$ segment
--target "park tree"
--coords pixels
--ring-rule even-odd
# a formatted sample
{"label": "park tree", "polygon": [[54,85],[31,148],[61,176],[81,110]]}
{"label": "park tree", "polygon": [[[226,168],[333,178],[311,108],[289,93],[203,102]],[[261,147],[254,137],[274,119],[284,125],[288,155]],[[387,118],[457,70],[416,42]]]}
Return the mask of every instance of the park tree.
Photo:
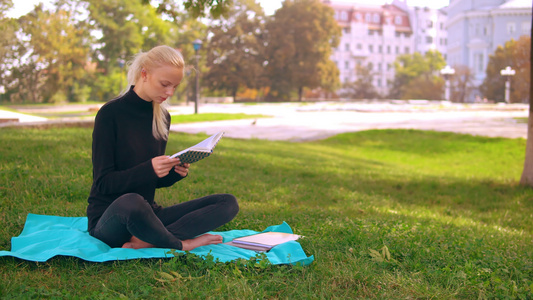
{"label": "park tree", "polygon": [[274,96],[283,99],[289,99],[292,92],[297,91],[298,99],[302,100],[303,89],[320,87],[326,90],[334,90],[340,85],[338,71],[335,64],[330,58],[333,48],[337,46],[339,42],[341,31],[334,17],[334,11],[328,6],[317,0],[285,0],[281,7],[267,23],[266,28],[267,39],[266,46],[266,57],[267,61],[266,70]]}
{"label": "park tree", "polygon": [[389,98],[398,99],[426,99],[433,100],[442,99],[444,88],[444,80],[438,75],[440,70],[444,67],[446,63],[440,52],[436,51],[428,51],[423,55],[418,52],[398,56],[394,62],[395,72],[395,76],[392,82],[389,94]]}
{"label": "park tree", "polygon": [[114,69],[122,66],[122,62],[145,48],[147,49],[157,45],[166,44],[169,40],[170,25],[160,18],[156,11],[156,8],[150,5],[144,5],[141,0],[119,0],[115,1],[99,0],[87,1],[88,5],[89,17],[96,30],[100,33],[100,37],[97,41],[95,49],[95,57],[101,64],[104,69],[106,74],[110,72]]}
{"label": "park tree", "polygon": [[530,68],[530,61],[529,57],[531,40],[531,36],[523,36],[518,40],[511,40],[507,42],[502,46],[498,46],[494,53],[489,56],[489,61],[487,66],[485,79],[480,87],[480,90],[484,97],[493,100],[500,101],[504,101],[505,97],[505,84],[506,78],[500,75],[500,71],[508,66],[512,68],[516,71],[516,75],[512,77],[511,92],[511,102],[527,102],[529,98],[529,90],[530,80],[529,76]]}
{"label": "park tree", "polygon": [[171,23],[162,19],[157,12],[155,7],[151,5],[145,5],[142,0],[118,0],[114,1],[100,0],[86,1],[90,19],[94,31],[100,36],[95,45],[92,60],[97,63],[99,71],[93,87],[92,97],[101,100],[110,99],[126,88],[125,65],[139,51],[147,50],[157,45],[170,43],[170,35]]}
{"label": "park tree", "polygon": [[19,28],[18,23],[13,19],[6,16],[6,12],[13,6],[12,0],[0,0],[0,30],[2,33],[2,39],[0,39],[0,85],[4,91],[0,91],[2,95],[5,91],[5,87],[9,82],[5,80],[11,74],[10,70],[14,67],[10,64],[16,59],[16,48],[19,43],[16,33]]}
{"label": "park tree", "polygon": [[207,45],[207,72],[204,76],[205,84],[214,90],[225,91],[235,99],[238,91],[247,88],[260,88],[263,74],[264,52],[264,30],[265,18],[262,8],[253,0],[241,0],[231,9],[229,16],[215,22],[209,29],[211,36]]}
{"label": "park tree", "polygon": [[376,90],[373,84],[373,79],[375,75],[370,67],[361,65],[356,65],[356,73],[357,77],[356,81],[343,84],[343,91],[342,96],[354,99],[374,99],[379,98],[379,94]]}
{"label": "park tree", "polygon": [[453,102],[465,102],[470,94],[475,88],[473,81],[473,75],[470,68],[464,65],[456,65],[452,68],[455,70],[454,76],[450,76],[450,83],[451,97],[450,97]]}
{"label": "park tree", "polygon": [[[532,103],[533,87],[529,84],[529,112],[527,138],[525,156],[524,166],[520,181],[520,184],[529,187],[533,187],[533,106],[530,104]],[[533,80],[533,51],[529,51],[529,81]],[[533,49],[533,44],[530,38],[530,49]],[[533,32],[533,21],[531,25],[531,32]]]}
{"label": "park tree", "polygon": [[84,68],[90,50],[84,39],[88,34],[83,27],[77,27],[72,10],[57,6],[55,10],[45,10],[41,4],[35,7],[33,11],[19,18],[20,30],[16,34],[22,37],[13,45],[15,52],[10,63],[12,68],[7,89],[8,93],[14,101],[51,102],[65,101],[74,97],[77,91],[71,87],[86,74]]}
{"label": "park tree", "polygon": [[[217,18],[229,12],[230,8],[234,1],[232,0],[191,0],[179,1],[180,3],[177,3],[175,0],[160,0],[157,4],[157,11],[168,15],[172,15],[177,12],[182,11],[180,5],[182,3],[185,9],[191,17],[196,18],[200,17],[204,17],[208,14],[213,17]],[[149,0],[142,0],[143,5],[152,5],[152,2]]]}

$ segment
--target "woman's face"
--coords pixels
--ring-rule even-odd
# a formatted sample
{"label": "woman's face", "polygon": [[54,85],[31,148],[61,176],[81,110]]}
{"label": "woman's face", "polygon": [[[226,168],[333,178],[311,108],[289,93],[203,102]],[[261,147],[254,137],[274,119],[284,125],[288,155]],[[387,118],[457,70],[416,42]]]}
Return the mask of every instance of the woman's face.
{"label": "woman's face", "polygon": [[165,65],[148,70],[143,70],[141,75],[140,82],[135,86],[135,90],[141,98],[149,102],[154,102],[160,104],[173,95],[175,90],[182,80],[183,78],[183,69],[170,65]]}

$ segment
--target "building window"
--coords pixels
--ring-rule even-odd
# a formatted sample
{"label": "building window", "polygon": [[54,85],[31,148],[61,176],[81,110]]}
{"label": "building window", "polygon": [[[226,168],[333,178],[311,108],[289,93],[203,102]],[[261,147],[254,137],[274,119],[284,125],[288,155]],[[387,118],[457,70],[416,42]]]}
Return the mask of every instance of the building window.
{"label": "building window", "polygon": [[348,15],[346,11],[342,11],[340,15],[341,22],[342,21],[347,21],[348,19]]}
{"label": "building window", "polygon": [[395,32],[395,36],[398,38],[402,37],[401,36],[400,32]]}
{"label": "building window", "polygon": [[514,34],[516,31],[516,24],[513,22],[509,22],[511,23],[507,23],[507,33],[510,34]]}
{"label": "building window", "polygon": [[427,27],[429,28],[433,28],[433,21],[429,20],[427,20]]}
{"label": "building window", "polygon": [[524,34],[528,34],[528,36],[531,32],[531,23],[529,22],[523,22],[522,25],[522,33]]}
{"label": "building window", "polygon": [[382,83],[381,79],[379,77],[377,80],[377,86],[380,87],[381,87]]}
{"label": "building window", "polygon": [[371,22],[372,17],[370,13],[366,13],[368,14],[365,14],[365,21],[369,23]]}
{"label": "building window", "polygon": [[379,45],[378,48],[378,53],[382,53],[383,52],[382,45]]}
{"label": "building window", "polygon": [[374,14],[373,17],[373,22],[375,23],[379,23],[380,21],[380,16],[378,14]]}
{"label": "building window", "polygon": [[368,34],[369,36],[373,36],[374,32],[374,30],[368,30]]}
{"label": "building window", "polygon": [[345,61],[344,66],[345,69],[349,69],[350,65],[349,67],[349,61]]}
{"label": "building window", "polygon": [[350,44],[346,43],[348,44],[345,44],[345,51],[350,51]]}
{"label": "building window", "polygon": [[377,71],[381,71],[382,67],[382,65],[383,64],[379,63],[377,65]]}
{"label": "building window", "polygon": [[396,46],[395,49],[395,53],[398,54],[399,54],[400,50],[399,51],[399,46]]}
{"label": "building window", "polygon": [[347,27],[343,28],[344,35],[345,34],[350,34],[351,32],[351,28],[350,27]]}
{"label": "building window", "polygon": [[373,45],[369,45],[369,52],[371,53],[375,52],[374,51]]}
{"label": "building window", "polygon": [[362,50],[362,44],[358,43],[357,46],[357,50]]}
{"label": "building window", "polygon": [[402,17],[400,16],[395,16],[395,24],[400,25],[402,24]]}
{"label": "building window", "polygon": [[390,54],[391,52],[391,48],[388,44],[387,49],[387,54]]}
{"label": "building window", "polygon": [[409,54],[410,52],[410,48],[406,46],[404,49],[404,53],[406,54]]}
{"label": "building window", "polygon": [[362,17],[361,13],[356,13],[355,17],[357,21],[359,21],[363,18]]}
{"label": "building window", "polygon": [[426,36],[426,43],[428,44],[432,44],[433,42],[433,37],[430,36]]}

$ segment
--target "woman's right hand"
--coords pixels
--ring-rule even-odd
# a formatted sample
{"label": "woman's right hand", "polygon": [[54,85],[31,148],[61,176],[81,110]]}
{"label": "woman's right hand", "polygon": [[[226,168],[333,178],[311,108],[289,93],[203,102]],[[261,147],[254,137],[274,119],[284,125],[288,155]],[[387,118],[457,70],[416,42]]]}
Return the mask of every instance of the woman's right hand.
{"label": "woman's right hand", "polygon": [[175,158],[171,158],[168,156],[164,155],[162,156],[154,157],[152,160],[152,164],[154,171],[159,178],[161,178],[169,174],[170,170],[179,163],[179,159]]}

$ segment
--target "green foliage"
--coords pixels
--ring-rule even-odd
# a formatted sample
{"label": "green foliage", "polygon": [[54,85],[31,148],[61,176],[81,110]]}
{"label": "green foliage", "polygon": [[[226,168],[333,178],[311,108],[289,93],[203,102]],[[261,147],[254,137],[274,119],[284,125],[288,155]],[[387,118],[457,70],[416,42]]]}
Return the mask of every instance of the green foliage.
{"label": "green foliage", "polygon": [[[238,197],[241,209],[238,217],[218,230],[243,229],[259,230],[286,220],[297,233],[306,236],[300,242],[307,255],[315,255],[315,262],[307,267],[273,266],[259,256],[252,259],[223,263],[209,256],[204,258],[178,253],[170,259],[121,261],[97,264],[66,257],[57,257],[45,263],[33,263],[5,257],[0,259],[0,293],[3,298],[79,298],[104,299],[124,297],[136,299],[157,298],[226,298],[245,299],[266,298],[313,299],[318,298],[415,299],[531,299],[533,280],[533,226],[531,222],[533,190],[519,186],[517,182],[522,169],[525,140],[477,137],[447,133],[406,130],[375,130],[339,135],[323,141],[296,143],[225,138],[217,147],[216,155],[194,165],[188,178],[172,187],[157,191],[157,201],[164,206],[216,192],[230,192]],[[1,129],[0,200],[0,249],[9,249],[11,236],[20,235],[27,213],[52,214],[64,216],[84,216],[91,182],[90,129],[65,128],[45,130],[23,129]],[[204,136],[171,133],[167,149],[182,149],[198,142]]]}
{"label": "green foliage", "polygon": [[267,38],[266,56],[268,63],[265,70],[270,81],[273,94],[282,99],[288,100],[292,92],[298,91],[298,100],[302,100],[303,89],[321,87],[326,90],[335,90],[339,85],[339,71],[331,59],[332,49],[338,45],[341,34],[341,30],[334,18],[334,13],[333,9],[317,0],[286,0],[266,26]]}
{"label": "green foliage", "polygon": [[6,12],[13,7],[13,1],[11,0],[0,0],[0,17],[2,18],[4,17]]}
{"label": "green foliage", "polygon": [[184,5],[186,9],[190,11],[193,17],[205,16],[206,9],[209,8],[210,14],[214,17],[219,17],[224,14],[227,13],[232,2],[232,0],[220,0],[216,1],[212,0],[185,0]]}
{"label": "green foliage", "polygon": [[489,62],[487,65],[486,76],[480,88],[483,96],[491,100],[500,101],[505,101],[505,78],[501,76],[500,71],[508,66],[512,67],[517,73],[512,77],[511,92],[511,102],[525,102],[529,101],[530,71],[530,60],[531,36],[522,36],[518,41],[512,40],[506,42],[504,46],[499,46],[492,55],[489,55]]}
{"label": "green foliage", "polygon": [[172,115],[171,120],[171,124],[199,122],[217,121],[226,120],[251,119],[262,118],[268,117],[263,115],[250,115],[242,113],[235,114],[217,113],[202,113],[198,114],[176,115]]}
{"label": "green foliage", "polygon": [[395,99],[425,99],[432,100],[441,99],[444,91],[444,84],[443,79],[439,77],[439,72],[445,65],[445,61],[440,52],[436,51],[428,51],[423,55],[418,52],[411,54],[406,54],[398,56],[394,64],[395,70],[395,76],[389,93],[389,97]]}
{"label": "green foliage", "polygon": [[211,89],[226,91],[235,99],[238,90],[245,88],[260,88],[263,75],[264,51],[264,28],[265,18],[261,7],[254,1],[237,1],[237,2],[225,18],[208,28],[212,35],[207,46],[207,63],[208,71],[204,76],[205,82]]}
{"label": "green foliage", "polygon": [[120,69],[113,69],[110,73],[106,74],[100,73],[95,75],[95,81],[90,85],[92,86],[91,93],[91,100],[96,101],[100,101],[104,102],[112,99],[118,96],[121,92],[127,88],[127,83],[125,71]]}
{"label": "green foliage", "polygon": [[101,46],[97,48],[94,54],[94,59],[101,62],[101,64],[105,69],[103,74],[109,74],[115,69],[120,68],[119,62],[128,60],[135,54],[142,50],[147,51],[156,45],[165,44],[169,41],[170,22],[166,22],[159,18],[156,12],[156,8],[150,5],[144,5],[141,0],[137,0],[129,1],[125,0],[109,1],[99,0],[101,1],[88,1],[89,19],[95,23],[96,29],[101,31],[102,35],[98,42]]}
{"label": "green foliage", "polygon": [[42,4],[35,7],[33,11],[18,20],[21,30],[18,34],[25,37],[15,42],[12,38],[8,40],[12,47],[6,63],[12,68],[9,72],[4,73],[7,93],[11,100],[21,102],[27,100],[34,102],[45,102],[54,101],[53,97],[66,98],[71,98],[71,87],[75,81],[79,80],[85,76],[84,67],[88,57],[89,49],[87,38],[88,33],[87,28],[75,22],[75,11],[68,7],[59,6],[52,10],[45,10]]}
{"label": "green foliage", "polygon": [[454,102],[466,102],[467,98],[470,94],[475,88],[473,81],[474,77],[469,67],[464,65],[457,65],[453,66],[455,73],[450,79],[451,98],[450,100]]}
{"label": "green foliage", "polygon": [[379,98],[379,95],[375,88],[373,84],[373,78],[374,74],[370,68],[363,66],[358,65],[356,68],[357,80],[354,82],[344,84],[343,87],[344,92],[342,96],[355,99],[374,99]]}

